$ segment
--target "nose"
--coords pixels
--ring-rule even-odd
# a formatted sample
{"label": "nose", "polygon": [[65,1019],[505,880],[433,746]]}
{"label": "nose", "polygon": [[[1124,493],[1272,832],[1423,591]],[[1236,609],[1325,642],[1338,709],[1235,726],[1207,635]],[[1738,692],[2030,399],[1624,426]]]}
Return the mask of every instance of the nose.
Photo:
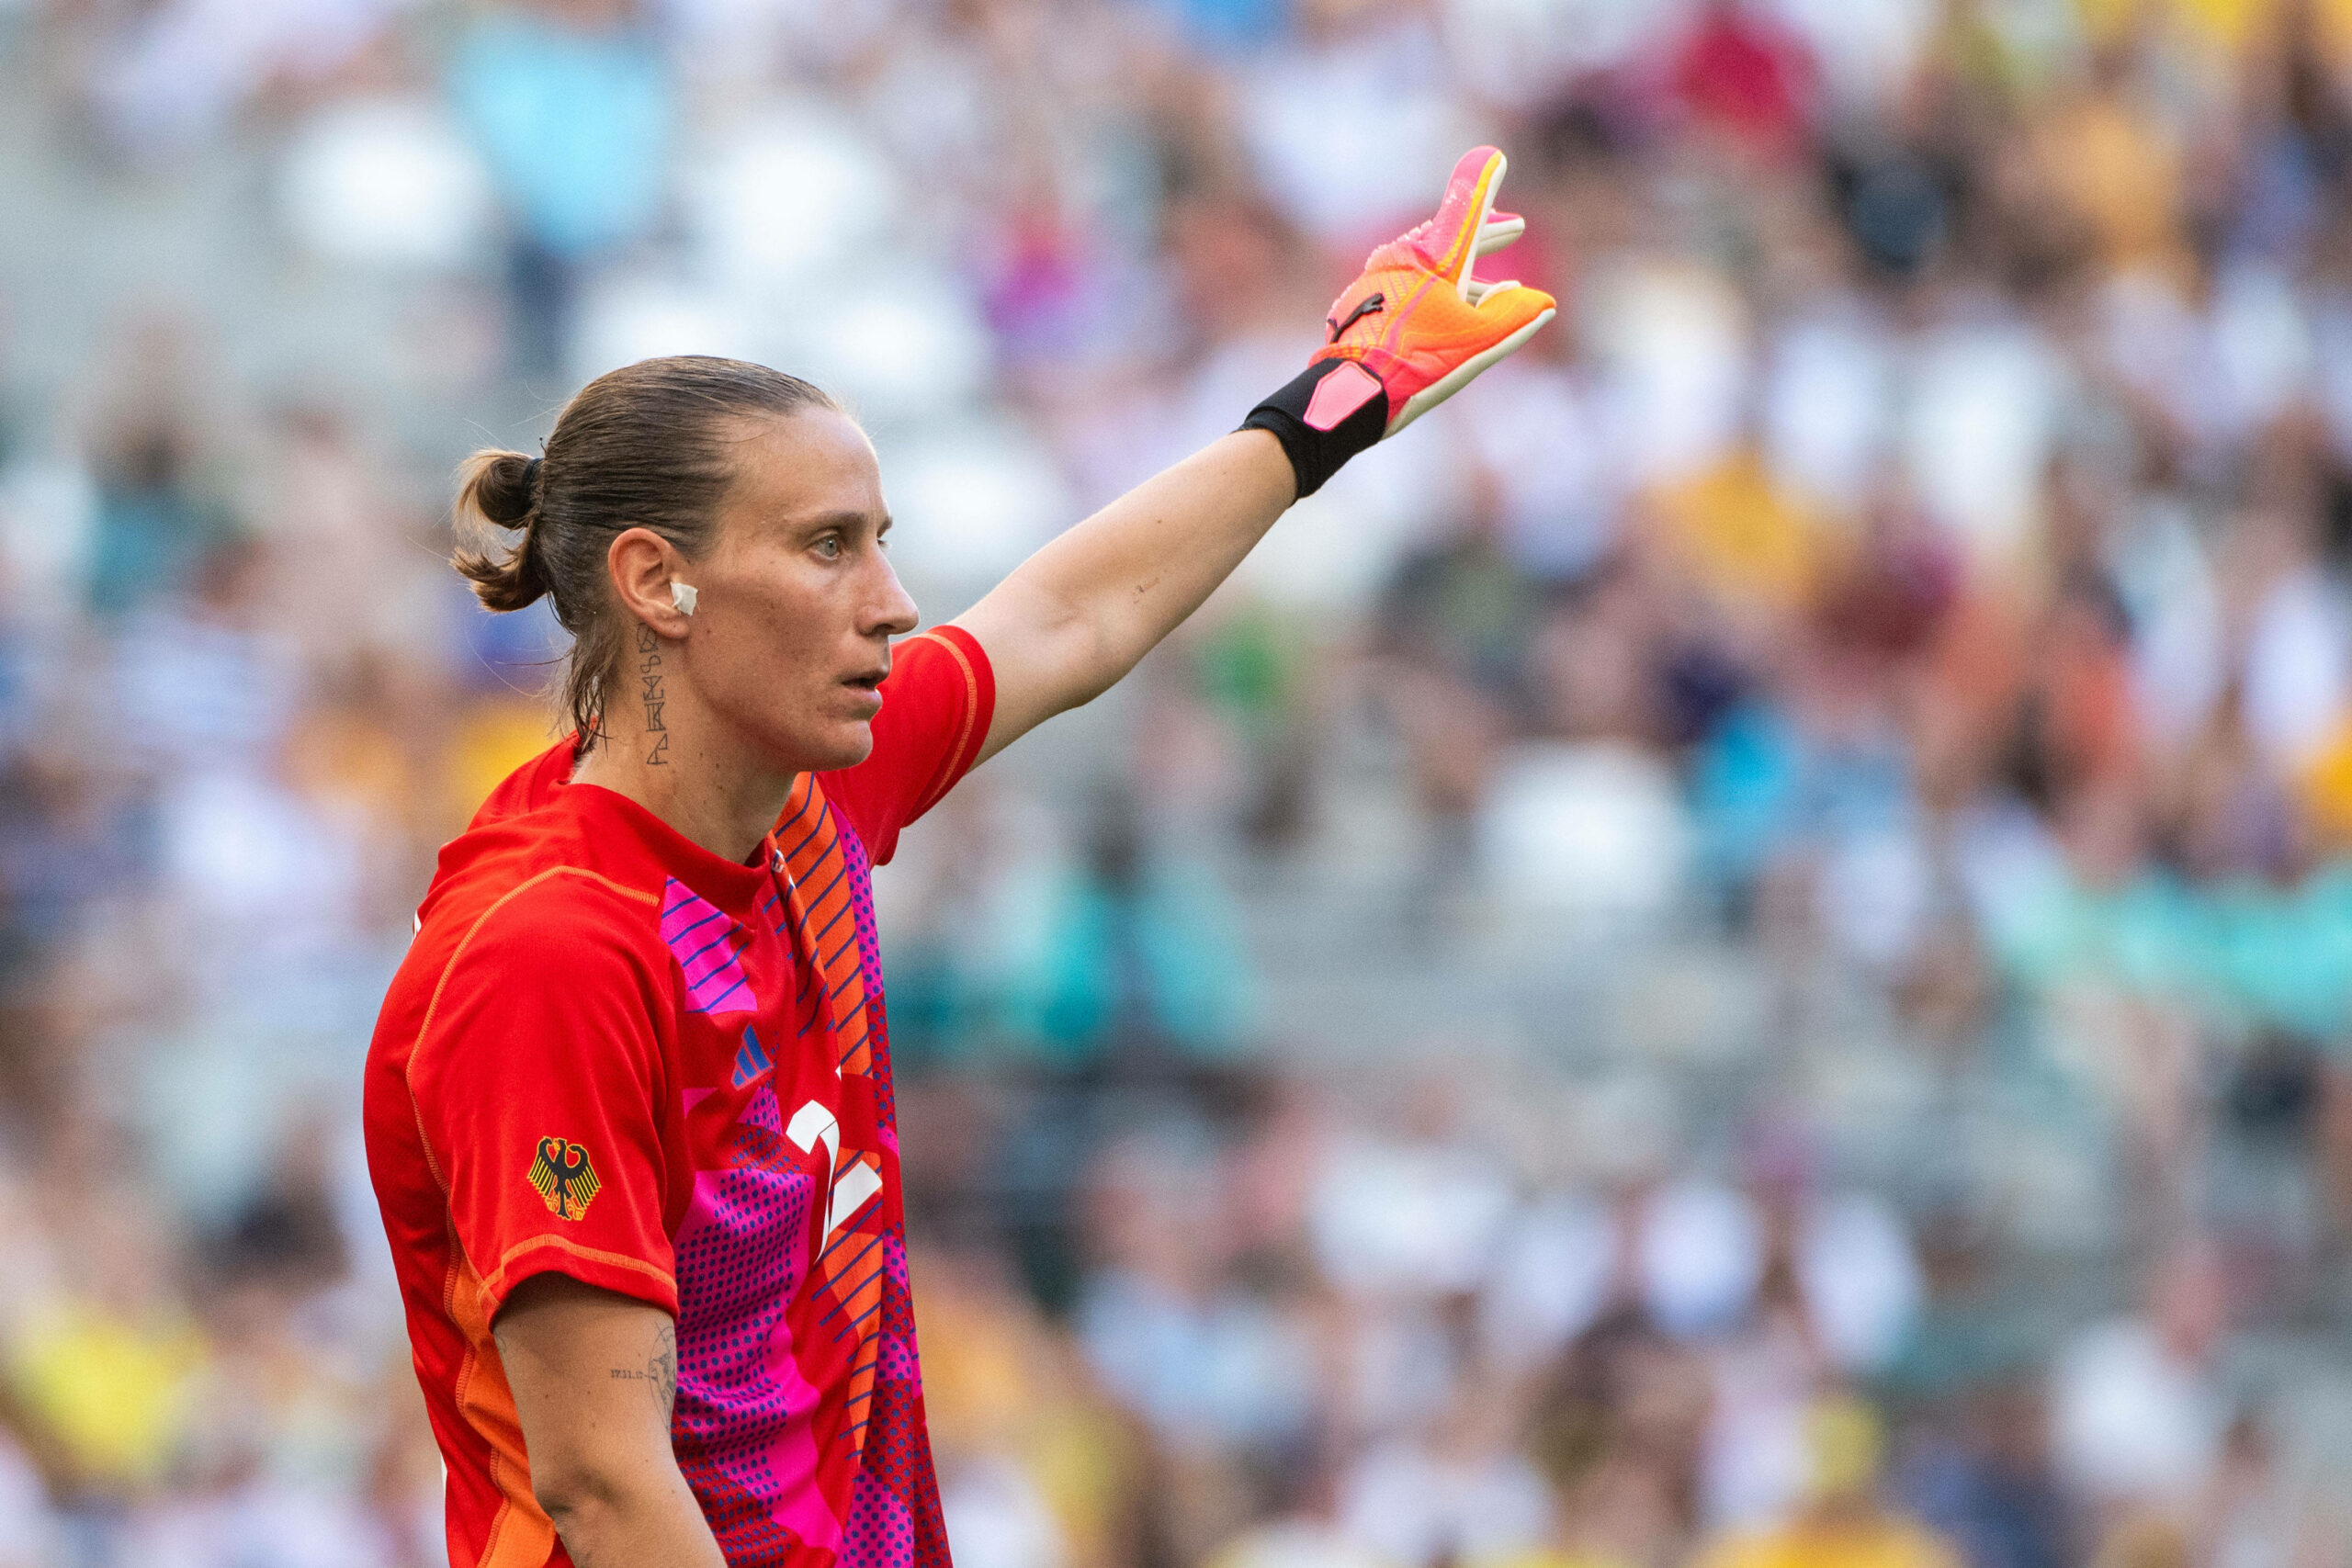
{"label": "nose", "polygon": [[887,637],[907,635],[914,630],[921,621],[918,607],[903,587],[888,555],[876,548],[871,555],[876,575],[865,628],[866,635]]}

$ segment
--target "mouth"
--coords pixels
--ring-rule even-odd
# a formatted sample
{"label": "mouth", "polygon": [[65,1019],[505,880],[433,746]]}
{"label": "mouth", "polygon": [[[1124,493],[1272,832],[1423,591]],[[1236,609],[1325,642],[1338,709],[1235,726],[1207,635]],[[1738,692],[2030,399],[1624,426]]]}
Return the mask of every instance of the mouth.
{"label": "mouth", "polygon": [[888,673],[888,666],[885,666],[843,678],[842,684],[855,691],[879,700],[878,688]]}

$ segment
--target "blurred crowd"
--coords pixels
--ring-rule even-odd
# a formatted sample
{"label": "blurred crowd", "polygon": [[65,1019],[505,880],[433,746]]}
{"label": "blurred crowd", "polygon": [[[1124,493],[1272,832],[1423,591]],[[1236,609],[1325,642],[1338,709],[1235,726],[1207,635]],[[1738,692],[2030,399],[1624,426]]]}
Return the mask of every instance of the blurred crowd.
{"label": "blurred crowd", "polygon": [[1529,238],[1481,267],[1553,289],[1562,314],[1524,353],[1314,497],[1126,687],[975,775],[880,874],[923,1358],[952,1544],[962,1568],[2324,1568],[2352,1562],[2352,6],[2308,0],[0,0],[0,1568],[406,1568],[442,1562],[438,1475],[357,1144],[356,1068],[436,850],[504,771],[548,742],[549,620],[480,614],[448,569],[447,473],[473,445],[527,446],[586,377],[650,353],[759,357],[842,392],[876,438],[910,586],[942,618],[1090,507],[1232,425],[1320,341],[1323,309],[1371,245],[1424,216],[1462,149],[1501,144]]}

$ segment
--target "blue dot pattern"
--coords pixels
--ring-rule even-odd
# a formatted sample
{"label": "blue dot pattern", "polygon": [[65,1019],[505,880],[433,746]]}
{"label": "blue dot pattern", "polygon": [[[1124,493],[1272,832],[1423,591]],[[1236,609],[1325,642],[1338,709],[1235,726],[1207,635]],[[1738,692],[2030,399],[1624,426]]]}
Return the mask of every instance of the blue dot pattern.
{"label": "blue dot pattern", "polygon": [[672,1433],[680,1465],[734,1567],[782,1561],[798,1539],[771,1517],[771,1504],[783,1486],[766,1456],[790,1424],[808,1412],[795,1409],[775,1352],[800,1278],[815,1182],[807,1172],[791,1168],[774,1091],[764,1083],[752,1096],[729,1145],[729,1169],[698,1175],[696,1205],[674,1242],[679,1293],[677,1392]]}

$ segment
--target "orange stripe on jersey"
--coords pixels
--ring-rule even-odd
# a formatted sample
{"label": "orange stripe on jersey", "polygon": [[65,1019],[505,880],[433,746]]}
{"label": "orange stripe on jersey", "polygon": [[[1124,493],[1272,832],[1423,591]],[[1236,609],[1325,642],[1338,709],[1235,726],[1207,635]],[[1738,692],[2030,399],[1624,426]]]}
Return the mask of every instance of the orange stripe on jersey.
{"label": "orange stripe on jersey", "polygon": [[474,1568],[541,1568],[557,1541],[555,1528],[534,1496],[518,1412],[489,1326],[490,1294],[459,1246],[453,1224],[449,1239],[452,1260],[444,1300],[468,1347],[455,1386],[455,1402],[459,1414],[491,1450],[490,1475],[503,1499]]}
{"label": "orange stripe on jersey", "polygon": [[[832,1236],[819,1261],[818,1271],[837,1303],[828,1315],[854,1328],[864,1326],[879,1305],[885,1264],[867,1232],[845,1229]],[[857,1446],[862,1451],[864,1432],[877,1371],[873,1336],[861,1336],[861,1357],[851,1369],[844,1414],[845,1430],[861,1434]],[[843,1153],[842,1169],[859,1165],[875,1173],[879,1191],[880,1162],[874,1155]]]}
{"label": "orange stripe on jersey", "polygon": [[586,1260],[640,1272],[674,1291],[676,1287],[673,1274],[650,1263],[620,1253],[582,1246],[561,1236],[541,1235],[528,1238],[510,1247],[481,1287],[491,1298],[502,1297],[504,1277],[515,1260],[540,1249],[554,1249]]}
{"label": "orange stripe on jersey", "polygon": [[[816,951],[812,956],[840,1049],[839,1069],[845,1074],[866,1075],[871,1071],[869,1013],[845,863],[839,840],[842,829],[813,774],[803,773],[782,816],[788,821],[813,816],[815,822],[800,830],[798,843],[787,848],[792,898],[800,930],[808,933]],[[804,901],[812,897],[818,901],[812,908]]]}
{"label": "orange stripe on jersey", "polygon": [[[820,819],[787,851],[797,914],[815,950],[813,961],[840,1051],[839,1066],[843,1075],[868,1075],[872,1068],[871,1033],[862,957],[845,875],[831,887],[810,875],[836,876],[827,863],[842,858],[840,826],[811,775],[805,774],[784,815],[790,819],[807,811]],[[859,1354],[848,1375],[843,1420],[854,1451],[863,1454],[878,1368],[878,1339],[872,1330],[883,1291],[884,1260],[871,1233],[846,1229],[831,1234],[814,1270],[833,1303],[820,1322],[839,1325],[860,1337]],[[876,1154],[844,1148],[839,1155],[833,1180],[838,1190],[843,1174],[854,1166],[874,1171],[878,1192],[882,1162]],[[801,905],[809,895],[817,897],[814,908]]]}
{"label": "orange stripe on jersey", "polygon": [[839,946],[839,935],[852,903],[843,876],[835,880],[807,909],[809,934],[821,950]]}

